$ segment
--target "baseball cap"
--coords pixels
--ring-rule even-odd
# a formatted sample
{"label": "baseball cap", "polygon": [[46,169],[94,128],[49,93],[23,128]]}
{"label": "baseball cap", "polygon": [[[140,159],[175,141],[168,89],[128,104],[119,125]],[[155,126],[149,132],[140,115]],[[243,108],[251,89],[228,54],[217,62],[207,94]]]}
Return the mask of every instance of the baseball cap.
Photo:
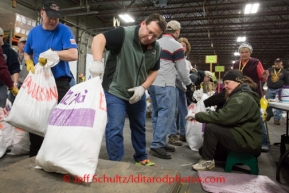
{"label": "baseball cap", "polygon": [[279,58],[277,58],[276,57],[275,62],[281,62],[283,61]]}
{"label": "baseball cap", "polygon": [[53,1],[46,1],[43,6],[43,8],[46,12],[47,16],[51,18],[60,18],[61,16],[60,10],[58,5]]}
{"label": "baseball cap", "polygon": [[26,42],[27,40],[27,38],[26,37],[22,37],[17,41],[20,42]]}
{"label": "baseball cap", "polygon": [[167,30],[168,31],[173,30],[177,30],[181,29],[181,26],[179,22],[175,20],[171,20],[171,21],[167,23],[166,31]]}
{"label": "baseball cap", "polygon": [[2,28],[0,28],[0,34],[1,36],[4,35],[4,32]]}
{"label": "baseball cap", "polygon": [[209,71],[205,71],[205,76],[208,76],[209,78],[213,78],[213,76],[211,72]]}
{"label": "baseball cap", "polygon": [[209,77],[211,82],[213,82],[213,74],[209,71],[204,71],[206,77],[207,75]]}

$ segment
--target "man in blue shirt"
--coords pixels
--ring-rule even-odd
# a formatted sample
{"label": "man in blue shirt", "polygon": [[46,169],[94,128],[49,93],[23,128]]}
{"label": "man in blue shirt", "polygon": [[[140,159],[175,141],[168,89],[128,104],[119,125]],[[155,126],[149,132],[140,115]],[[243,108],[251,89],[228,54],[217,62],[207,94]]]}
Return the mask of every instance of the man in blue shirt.
{"label": "man in blue shirt", "polygon": [[[46,1],[40,11],[40,14],[43,22],[39,25],[32,29],[29,34],[27,40],[24,50],[24,57],[26,64],[27,71],[30,71],[34,73],[34,64],[38,63],[38,59],[40,54],[50,49],[54,50],[54,54],[59,56],[60,60],[58,64],[51,69],[54,76],[57,88],[58,94],[58,102],[60,102],[63,97],[70,88],[69,83],[72,77],[70,71],[68,62],[73,61],[78,59],[78,54],[77,45],[73,35],[70,29],[66,26],[58,22],[61,16],[60,12],[59,7],[55,2],[51,1]],[[37,155],[43,141],[43,137],[31,133],[29,134],[31,143],[29,156],[31,157]]]}

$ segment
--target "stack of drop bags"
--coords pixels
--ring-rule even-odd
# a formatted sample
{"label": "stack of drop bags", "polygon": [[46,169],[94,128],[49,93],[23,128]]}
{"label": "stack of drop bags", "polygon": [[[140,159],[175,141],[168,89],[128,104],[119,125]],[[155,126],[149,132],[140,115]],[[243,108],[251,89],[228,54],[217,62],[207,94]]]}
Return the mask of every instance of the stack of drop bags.
{"label": "stack of drop bags", "polygon": [[[79,176],[89,175],[90,173],[91,178],[84,182],[91,182],[96,170],[102,140],[107,120],[106,102],[102,86],[100,77],[96,77],[72,87],[66,94],[57,106],[57,100],[54,89],[55,82],[50,68],[57,64],[59,59],[49,50],[39,55],[39,57],[47,59],[47,63],[44,67],[38,64],[35,67],[35,74],[30,73],[24,82],[14,103],[17,103],[18,109],[14,106],[11,111],[19,111],[25,105],[26,111],[29,111],[29,115],[25,111],[22,115],[16,114],[22,118],[12,117],[7,117],[11,123],[16,125],[20,124],[24,124],[22,119],[29,119],[29,124],[25,124],[22,128],[33,133],[44,136],[44,140],[40,149],[36,157],[36,168],[50,172],[54,172]],[[26,88],[30,86],[24,84],[26,80],[31,76],[31,81],[30,85],[36,85],[32,88]],[[25,92],[26,98],[21,99],[21,92]],[[43,94],[38,92],[46,92]]]}

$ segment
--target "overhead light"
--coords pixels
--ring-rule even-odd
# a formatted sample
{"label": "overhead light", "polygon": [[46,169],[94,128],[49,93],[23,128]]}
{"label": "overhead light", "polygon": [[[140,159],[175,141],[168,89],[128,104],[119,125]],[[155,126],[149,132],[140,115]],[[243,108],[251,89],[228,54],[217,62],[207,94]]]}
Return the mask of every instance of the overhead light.
{"label": "overhead light", "polygon": [[130,15],[126,14],[121,14],[119,15],[118,15],[122,20],[128,23],[132,22],[136,22],[135,21]]}
{"label": "overhead light", "polygon": [[232,61],[233,65],[235,62],[236,61]]}
{"label": "overhead light", "polygon": [[239,56],[240,55],[239,52],[234,52],[235,57],[236,56]]}
{"label": "overhead light", "polygon": [[254,3],[251,9],[251,13],[256,13],[258,11],[259,3],[255,3],[255,5]]}
{"label": "overhead light", "polygon": [[246,41],[246,37],[244,35],[243,37],[239,37],[237,38],[237,42],[242,42]]}
{"label": "overhead light", "polygon": [[256,13],[258,9],[259,5],[259,3],[256,3],[252,4],[247,4],[245,8],[244,14]]}

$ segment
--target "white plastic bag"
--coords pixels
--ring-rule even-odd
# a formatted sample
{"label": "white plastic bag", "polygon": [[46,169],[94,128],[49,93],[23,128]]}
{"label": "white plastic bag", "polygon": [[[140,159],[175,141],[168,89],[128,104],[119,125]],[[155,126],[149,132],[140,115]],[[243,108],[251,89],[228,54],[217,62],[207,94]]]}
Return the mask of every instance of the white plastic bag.
{"label": "white plastic bag", "polygon": [[30,147],[29,133],[21,129],[17,128],[15,128],[15,130],[13,140],[11,146],[11,152],[6,154],[13,155],[24,155],[29,153]]}
{"label": "white plastic bag", "polygon": [[54,77],[52,73],[51,68],[58,63],[59,59],[51,50],[49,50],[39,55],[42,57],[47,58],[47,63],[44,67],[39,64],[35,65],[35,74],[30,72],[24,81],[18,94],[15,100],[12,108],[6,121],[12,125],[16,127],[35,134],[42,136],[44,136],[47,128],[49,116],[52,110],[56,106],[58,99],[58,94]]}
{"label": "white plastic bag", "polygon": [[8,116],[8,112],[5,109],[1,108],[0,109],[0,158],[4,155],[8,147],[11,146],[14,134],[14,127],[9,124],[3,120]]}
{"label": "white plastic bag", "polygon": [[[187,120],[186,129],[186,140],[191,150],[198,151],[199,149],[203,144],[203,130],[204,124],[201,123],[196,121],[197,120]],[[203,101],[204,100],[209,97],[205,94],[204,94],[202,89],[201,89],[194,92],[194,97],[197,101],[197,103],[191,103],[188,108],[188,115],[193,114],[195,114],[199,112],[206,112],[206,109],[204,104]]]}
{"label": "white plastic bag", "polygon": [[0,132],[0,158],[4,155],[7,149],[6,144],[4,137],[4,135],[1,129]]}
{"label": "white plastic bag", "polygon": [[71,88],[63,98],[60,103],[56,106],[51,114],[45,138],[36,158],[36,168],[51,172],[75,175],[82,177],[85,175],[91,176],[84,182],[91,182],[93,176],[96,170],[101,143],[107,121],[106,102],[104,93],[101,85],[101,81],[99,77],[95,77],[85,82],[76,85]]}

